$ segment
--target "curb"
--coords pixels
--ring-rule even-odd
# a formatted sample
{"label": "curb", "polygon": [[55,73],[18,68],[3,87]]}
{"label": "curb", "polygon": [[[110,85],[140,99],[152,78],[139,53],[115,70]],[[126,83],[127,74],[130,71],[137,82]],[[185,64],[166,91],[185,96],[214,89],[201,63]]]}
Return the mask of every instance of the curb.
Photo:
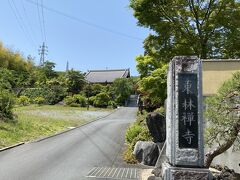
{"label": "curb", "polygon": [[11,146],[10,146],[0,149],[0,152],[14,148],[25,144],[25,142],[21,142],[16,144],[15,144]]}
{"label": "curb", "polygon": [[91,121],[81,125],[74,127],[70,129],[65,130],[61,132],[59,132],[55,134],[45,137],[31,141],[27,142],[28,143],[33,143],[42,141],[56,136],[66,133],[70,131],[72,131],[83,126],[85,126],[96,121],[107,117],[114,113],[121,108],[117,108],[115,109],[110,113],[109,114],[95,119]]}

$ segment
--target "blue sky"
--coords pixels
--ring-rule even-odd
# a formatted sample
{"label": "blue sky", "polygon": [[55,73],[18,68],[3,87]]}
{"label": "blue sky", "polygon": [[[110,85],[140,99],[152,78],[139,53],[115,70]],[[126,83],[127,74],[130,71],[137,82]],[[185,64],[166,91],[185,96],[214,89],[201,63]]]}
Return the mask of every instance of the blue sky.
{"label": "blue sky", "polygon": [[[35,62],[39,64],[39,59],[38,50],[43,41],[45,41],[44,30],[45,28],[46,42],[48,49],[48,59],[56,63],[56,70],[65,70],[67,61],[69,61],[69,67],[85,72],[90,69],[102,69],[131,68],[131,75],[137,75],[135,57],[139,54],[143,53],[143,40],[150,32],[148,29],[137,26],[137,21],[133,16],[133,12],[128,6],[130,0],[61,0],[2,0],[0,8],[1,25],[0,34],[0,39],[6,47],[22,52],[24,56],[31,55],[35,58]],[[41,5],[41,1],[43,2],[43,18],[41,6],[37,6],[36,1]],[[45,25],[43,28],[43,19]]]}

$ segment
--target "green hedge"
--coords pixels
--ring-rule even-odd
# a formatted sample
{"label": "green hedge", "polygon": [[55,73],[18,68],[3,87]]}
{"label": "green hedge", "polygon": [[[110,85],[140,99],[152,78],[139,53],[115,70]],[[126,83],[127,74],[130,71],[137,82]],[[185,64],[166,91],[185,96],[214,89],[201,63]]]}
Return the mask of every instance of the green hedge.
{"label": "green hedge", "polygon": [[26,96],[32,100],[33,100],[38,97],[43,97],[45,99],[45,103],[47,104],[51,104],[52,105],[57,103],[61,101],[66,96],[66,92],[65,89],[59,86],[53,86],[55,87],[47,88],[28,88],[24,90],[21,94],[22,96]]}

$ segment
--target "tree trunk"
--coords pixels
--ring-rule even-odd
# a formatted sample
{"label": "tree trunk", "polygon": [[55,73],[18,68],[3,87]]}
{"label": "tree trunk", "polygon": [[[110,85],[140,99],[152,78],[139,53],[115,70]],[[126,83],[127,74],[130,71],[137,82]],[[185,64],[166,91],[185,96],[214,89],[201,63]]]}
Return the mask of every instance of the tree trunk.
{"label": "tree trunk", "polygon": [[202,38],[204,37],[200,38],[201,40],[200,39],[201,45],[201,53],[200,51],[201,55],[200,53],[201,59],[207,59],[207,52],[208,54],[207,49],[207,43],[208,39],[206,38]]}
{"label": "tree trunk", "polygon": [[210,151],[205,154],[205,159],[204,166],[207,168],[209,168],[211,164],[211,163],[215,157],[221,154],[227,150],[232,146],[238,135],[239,131],[239,125],[236,125],[234,128],[232,137],[229,140],[225,141],[225,143],[220,146],[219,146],[214,149]]}

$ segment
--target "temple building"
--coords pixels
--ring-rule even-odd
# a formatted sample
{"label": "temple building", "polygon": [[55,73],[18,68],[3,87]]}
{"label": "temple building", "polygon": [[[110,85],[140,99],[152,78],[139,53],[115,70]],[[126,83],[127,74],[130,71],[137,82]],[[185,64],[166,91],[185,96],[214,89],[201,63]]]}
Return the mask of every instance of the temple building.
{"label": "temple building", "polygon": [[86,81],[87,81],[92,84],[112,84],[115,79],[120,78],[129,78],[130,76],[130,69],[128,68],[129,69],[124,69],[100,70],[89,70],[86,75],[85,77]]}

